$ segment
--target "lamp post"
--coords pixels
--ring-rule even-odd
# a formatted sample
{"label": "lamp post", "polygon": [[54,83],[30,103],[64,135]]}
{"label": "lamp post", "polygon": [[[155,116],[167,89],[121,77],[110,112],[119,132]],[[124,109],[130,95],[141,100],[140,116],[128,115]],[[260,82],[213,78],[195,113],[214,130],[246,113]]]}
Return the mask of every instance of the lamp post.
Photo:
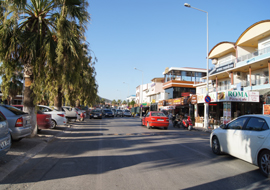
{"label": "lamp post", "polygon": [[129,95],[129,84],[125,82],[123,82],[123,84],[127,84],[128,86],[128,97]]}
{"label": "lamp post", "polygon": [[[187,3],[185,3],[184,6],[190,8],[192,8],[205,13],[207,14],[207,78],[206,95],[210,94],[209,93],[209,57],[208,55],[209,49],[208,28],[208,12],[194,7],[191,7],[191,5]],[[204,108],[204,125],[206,129],[208,129],[209,121],[209,105],[210,104],[206,103],[204,105],[205,110]]]}
{"label": "lamp post", "polygon": [[[141,94],[142,98],[141,99],[141,103],[143,103],[143,71],[138,69],[135,67],[134,69],[142,72],[142,85],[141,92],[142,90]],[[141,110],[140,116],[142,119],[142,107]]]}

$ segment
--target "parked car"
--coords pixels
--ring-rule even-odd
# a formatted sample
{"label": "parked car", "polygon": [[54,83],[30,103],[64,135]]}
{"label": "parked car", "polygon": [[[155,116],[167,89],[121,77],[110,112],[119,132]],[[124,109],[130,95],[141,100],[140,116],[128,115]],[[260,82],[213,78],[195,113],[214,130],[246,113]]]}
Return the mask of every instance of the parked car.
{"label": "parked car", "polygon": [[98,118],[102,119],[102,111],[98,109],[93,109],[92,111],[91,109],[90,115],[90,119],[94,118]]}
{"label": "parked car", "polygon": [[116,115],[116,109],[109,109],[112,111],[113,117],[117,116]]}
{"label": "parked car", "polygon": [[21,139],[30,135],[32,131],[31,118],[31,117],[29,114],[22,111],[12,106],[8,105],[0,105],[0,110],[7,120],[9,128],[11,131],[11,136],[12,140],[17,141],[21,140]]}
{"label": "parked car", "polygon": [[218,155],[222,153],[226,153],[246,161],[255,165],[259,166],[260,170],[265,177],[270,177],[270,120],[270,115],[254,115],[244,115],[237,118],[227,124],[222,125],[218,128],[213,130],[210,137],[210,146],[213,152]]}
{"label": "parked car", "polygon": [[103,109],[103,113],[102,111],[104,117],[114,117],[114,116],[111,110],[109,109]]}
{"label": "parked car", "polygon": [[65,113],[65,117],[66,117],[68,121],[73,120],[75,120],[75,122],[78,118],[78,113],[76,109],[69,106],[62,106],[62,111],[66,112]]}
{"label": "parked car", "polygon": [[1,125],[0,130],[0,156],[2,156],[6,154],[10,148],[11,146],[11,138],[10,131],[8,126],[8,122],[5,116],[0,112],[0,127]]}
{"label": "parked car", "polygon": [[60,125],[65,126],[67,124],[67,120],[65,116],[65,112],[63,111],[59,111],[55,109],[48,106],[40,105],[38,105],[38,107],[39,111],[40,111],[47,114],[51,114],[52,120],[51,118],[52,122],[52,128],[54,128],[59,125],[60,127]]}
{"label": "parked car", "polygon": [[146,116],[142,118],[141,122],[142,126],[146,125],[149,130],[152,127],[162,127],[166,130],[168,129],[169,123],[169,119],[163,112],[155,111],[150,111]]}
{"label": "parked car", "polygon": [[[52,127],[52,125],[51,114],[45,114],[42,112],[38,110],[37,113],[36,118],[37,122],[38,130],[44,129],[48,129]],[[21,110],[22,112],[23,110],[23,105],[12,105],[12,106]]]}
{"label": "parked car", "polygon": [[123,112],[123,116],[127,117],[131,117],[131,112],[128,110],[124,110]]}
{"label": "parked car", "polygon": [[123,111],[121,110],[116,110],[116,117],[123,117]]}

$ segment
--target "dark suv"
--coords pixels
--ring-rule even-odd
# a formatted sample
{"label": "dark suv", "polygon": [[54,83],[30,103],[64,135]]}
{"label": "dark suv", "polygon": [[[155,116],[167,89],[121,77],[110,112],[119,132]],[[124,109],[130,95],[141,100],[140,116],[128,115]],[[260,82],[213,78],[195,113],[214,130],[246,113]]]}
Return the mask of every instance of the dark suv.
{"label": "dark suv", "polygon": [[98,118],[102,119],[102,111],[97,109],[93,109],[95,110],[91,110],[90,115],[90,119],[94,118]]}
{"label": "dark suv", "polygon": [[123,117],[123,111],[121,110],[116,110],[116,116],[119,117]]}
{"label": "dark suv", "polygon": [[109,109],[104,109],[103,112],[103,116],[106,117],[114,117],[114,116],[111,110]]}

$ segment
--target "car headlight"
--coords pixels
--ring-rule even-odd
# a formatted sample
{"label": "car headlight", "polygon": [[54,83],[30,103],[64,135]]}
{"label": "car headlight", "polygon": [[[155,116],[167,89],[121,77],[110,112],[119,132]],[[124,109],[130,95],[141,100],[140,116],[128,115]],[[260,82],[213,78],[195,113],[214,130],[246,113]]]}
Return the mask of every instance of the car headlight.
{"label": "car headlight", "polygon": [[99,115],[102,116],[102,114]]}

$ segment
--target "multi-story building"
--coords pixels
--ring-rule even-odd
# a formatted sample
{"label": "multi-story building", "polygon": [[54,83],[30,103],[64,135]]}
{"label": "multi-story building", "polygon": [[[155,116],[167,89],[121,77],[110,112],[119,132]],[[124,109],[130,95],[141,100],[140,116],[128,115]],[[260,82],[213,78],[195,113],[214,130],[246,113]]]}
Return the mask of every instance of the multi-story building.
{"label": "multi-story building", "polygon": [[[209,105],[209,116],[210,122],[217,124],[226,123],[237,116],[247,114],[257,114],[262,113],[262,106],[264,102],[270,103],[270,86],[269,82],[270,58],[270,20],[265,20],[256,23],[247,28],[239,37],[236,42],[221,42],[214,46],[209,53],[209,58],[215,66],[209,70],[209,94],[211,97],[211,102]],[[202,86],[197,86],[197,99],[195,116],[203,116],[204,112],[203,105],[206,92],[206,83]]]}
{"label": "multi-story building", "polygon": [[194,108],[189,105],[190,101],[190,95],[192,94],[196,94],[196,88],[194,85],[201,83],[205,81],[206,80],[202,78],[206,76],[207,71],[206,69],[196,68],[184,67],[180,68],[173,67],[169,68],[166,68],[164,72],[163,71],[164,79],[163,88],[165,92],[165,97],[166,101],[160,101],[159,104],[159,109],[164,109],[169,110],[173,112],[173,114],[183,114],[181,115],[189,114],[193,109]]}

